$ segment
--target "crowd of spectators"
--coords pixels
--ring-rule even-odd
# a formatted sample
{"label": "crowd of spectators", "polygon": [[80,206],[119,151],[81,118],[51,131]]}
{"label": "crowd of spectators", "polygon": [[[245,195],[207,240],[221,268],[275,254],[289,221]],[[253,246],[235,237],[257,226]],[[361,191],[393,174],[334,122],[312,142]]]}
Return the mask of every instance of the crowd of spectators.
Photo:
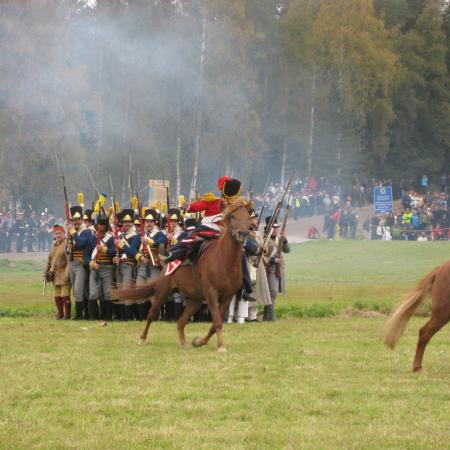
{"label": "crowd of spectators", "polygon": [[449,197],[447,192],[432,192],[420,193],[416,191],[405,192],[402,194],[400,205],[394,213],[378,216],[367,217],[363,225],[366,238],[378,240],[415,240],[419,241],[442,240],[450,240],[450,222],[448,214],[448,203]]}
{"label": "crowd of spectators", "polygon": [[[430,179],[425,173],[414,180],[401,179],[394,181],[390,178],[378,179],[360,179],[355,175],[350,186],[345,187],[331,183],[327,177],[315,178],[311,176],[297,177],[294,181],[290,203],[291,209],[291,217],[295,220],[305,217],[320,215],[324,217],[322,232],[325,237],[332,239],[338,237],[356,239],[360,222],[356,209],[373,203],[373,188],[391,186],[394,200],[402,205],[391,214],[369,217],[362,223],[362,230],[368,239],[440,240],[450,238],[450,221],[448,211],[448,187],[450,183],[450,175],[443,174],[433,184],[440,187],[440,192],[430,190]],[[254,197],[256,205],[260,209],[264,205],[264,214],[271,214],[282,197],[284,190],[282,184],[270,183],[265,193]],[[317,240],[320,236],[320,232],[315,225],[308,230],[308,238]]]}

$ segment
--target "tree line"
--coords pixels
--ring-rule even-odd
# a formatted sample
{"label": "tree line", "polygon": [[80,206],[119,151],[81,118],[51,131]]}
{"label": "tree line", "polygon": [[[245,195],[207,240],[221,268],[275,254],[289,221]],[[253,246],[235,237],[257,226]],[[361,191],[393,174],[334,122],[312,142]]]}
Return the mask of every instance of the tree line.
{"label": "tree line", "polygon": [[302,175],[327,176],[336,184],[347,184],[375,176],[415,177],[426,173],[432,178],[448,168],[450,144],[450,5],[446,0],[178,0],[149,2],[142,0],[13,0],[0,3],[0,36],[2,83],[0,87],[0,190],[2,204],[17,201],[38,207],[60,201],[63,193],[57,175],[55,154],[59,155],[72,197],[79,189],[93,195],[85,165],[89,166],[100,190],[108,191],[107,169],[112,172],[116,191],[128,199],[128,163],[131,154],[134,184],[144,188],[148,179],[170,179],[172,196],[208,190],[219,175],[228,173],[261,190],[270,171],[273,182],[283,182],[292,168]]}

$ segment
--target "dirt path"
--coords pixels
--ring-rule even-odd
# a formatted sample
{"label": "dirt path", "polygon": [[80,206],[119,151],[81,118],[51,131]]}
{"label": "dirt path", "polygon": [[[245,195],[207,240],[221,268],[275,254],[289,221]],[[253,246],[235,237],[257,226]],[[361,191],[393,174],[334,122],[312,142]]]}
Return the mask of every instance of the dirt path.
{"label": "dirt path", "polygon": [[[301,243],[307,241],[307,233],[309,228],[314,224],[322,234],[323,224],[323,215],[304,218],[298,219],[297,221],[290,219],[287,226],[287,234],[288,240],[292,243]],[[355,208],[354,210],[358,216],[358,229],[360,229],[366,217],[373,214],[373,205],[368,205],[361,208]]]}
{"label": "dirt path", "polygon": [[0,259],[5,259],[13,261],[24,261],[45,262],[49,253],[45,252],[24,252],[22,253],[0,253]]}

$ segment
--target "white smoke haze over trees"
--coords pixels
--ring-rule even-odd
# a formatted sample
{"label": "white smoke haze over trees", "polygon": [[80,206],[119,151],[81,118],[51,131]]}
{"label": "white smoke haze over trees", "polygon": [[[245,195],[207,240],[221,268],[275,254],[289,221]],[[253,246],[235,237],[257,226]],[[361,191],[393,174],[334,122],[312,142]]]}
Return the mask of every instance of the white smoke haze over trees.
{"label": "white smoke haze over trees", "polygon": [[177,194],[177,178],[181,194],[189,194],[198,163],[196,186],[200,192],[211,189],[219,175],[229,174],[262,189],[269,171],[276,182],[281,180],[283,166],[304,175],[329,176],[333,182],[346,184],[355,178],[391,176],[416,177],[423,172],[435,177],[448,168],[450,144],[450,6],[443,0],[284,0],[158,0],[13,0],[0,3],[0,42],[2,82],[0,86],[0,198],[3,206],[13,199],[40,207],[62,200],[62,191],[55,166],[55,151],[60,155],[72,198],[79,189],[89,198],[94,196],[85,166],[89,166],[101,190],[108,191],[107,169],[112,171],[116,192],[128,199],[128,156],[132,155],[135,185],[140,178],[141,188],[149,178],[170,178],[172,198]]}

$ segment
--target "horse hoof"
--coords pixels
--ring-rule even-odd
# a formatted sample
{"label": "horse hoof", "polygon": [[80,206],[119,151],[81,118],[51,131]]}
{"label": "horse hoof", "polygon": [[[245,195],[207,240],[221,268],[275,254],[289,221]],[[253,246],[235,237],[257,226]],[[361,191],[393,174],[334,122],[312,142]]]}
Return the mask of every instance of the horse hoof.
{"label": "horse hoof", "polygon": [[422,371],[422,367],[414,367],[413,370],[413,372],[417,373]]}
{"label": "horse hoof", "polygon": [[226,354],[227,352],[226,348],[225,347],[221,347],[217,349],[218,354]]}
{"label": "horse hoof", "polygon": [[186,350],[187,348],[187,347],[186,343],[180,343],[180,347],[182,350]]}
{"label": "horse hoof", "polygon": [[200,347],[204,344],[201,343],[201,338],[197,337],[195,337],[192,341],[192,346],[196,348]]}
{"label": "horse hoof", "polygon": [[142,338],[140,338],[137,343],[138,345],[142,345],[146,343],[146,339]]}

